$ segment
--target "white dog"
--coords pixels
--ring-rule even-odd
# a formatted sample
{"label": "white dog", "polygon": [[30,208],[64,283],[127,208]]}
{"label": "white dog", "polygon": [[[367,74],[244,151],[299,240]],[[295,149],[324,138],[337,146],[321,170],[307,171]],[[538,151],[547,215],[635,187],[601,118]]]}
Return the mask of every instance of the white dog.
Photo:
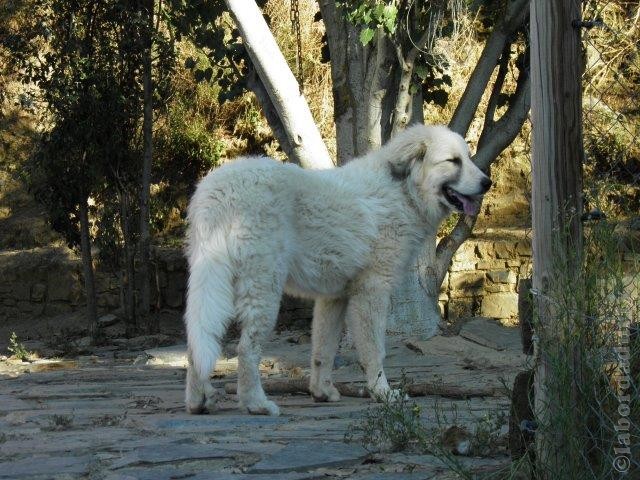
{"label": "white dog", "polygon": [[390,294],[415,257],[429,232],[434,232],[449,213],[456,210],[471,215],[478,213],[480,197],[491,187],[491,180],[472,163],[465,139],[445,127],[416,125],[397,135],[383,147],[336,169],[311,171],[258,156],[240,159],[212,171],[200,182],[188,208],[188,252],[190,271],[185,319],[187,330],[190,362],[187,374],[186,407],[191,414],[214,410],[216,394],[208,378],[220,353],[220,343],[230,322],[236,318],[242,328],[238,349],[238,395],[240,404],[251,413],[278,415],[278,407],[265,396],[258,369],[262,343],[274,328],[282,292],[315,300],[310,391],[318,401],[337,401],[340,396],[331,379],[334,358],[346,322],[366,374],[368,387],[375,396],[384,396],[390,389],[383,370],[385,327]]}

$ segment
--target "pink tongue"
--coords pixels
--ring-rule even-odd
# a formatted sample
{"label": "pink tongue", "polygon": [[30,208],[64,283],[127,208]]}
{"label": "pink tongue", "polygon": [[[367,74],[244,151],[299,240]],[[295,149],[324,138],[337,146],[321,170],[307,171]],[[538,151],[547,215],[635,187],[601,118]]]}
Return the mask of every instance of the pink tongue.
{"label": "pink tongue", "polygon": [[479,202],[472,199],[463,195],[456,193],[456,197],[462,202],[463,206],[463,210],[466,215],[474,216],[478,214],[479,210]]}

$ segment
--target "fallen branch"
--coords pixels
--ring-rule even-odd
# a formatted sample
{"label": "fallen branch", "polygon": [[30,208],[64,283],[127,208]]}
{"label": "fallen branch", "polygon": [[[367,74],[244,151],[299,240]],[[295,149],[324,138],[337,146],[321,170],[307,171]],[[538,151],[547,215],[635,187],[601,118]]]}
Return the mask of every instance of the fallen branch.
{"label": "fallen branch", "polygon": [[[439,383],[415,383],[406,386],[406,390],[409,396],[413,397],[430,396],[439,396],[456,399],[465,399],[475,397],[498,396],[500,393],[499,389],[492,387],[469,387],[450,385],[446,385]],[[310,394],[309,387],[309,378],[306,377],[298,379],[265,379],[262,383],[265,392],[269,394]],[[361,385],[350,383],[336,383],[335,386],[341,395],[346,397],[365,398],[370,397],[367,388]],[[236,383],[225,383],[224,388],[227,394],[237,394],[237,387]]]}

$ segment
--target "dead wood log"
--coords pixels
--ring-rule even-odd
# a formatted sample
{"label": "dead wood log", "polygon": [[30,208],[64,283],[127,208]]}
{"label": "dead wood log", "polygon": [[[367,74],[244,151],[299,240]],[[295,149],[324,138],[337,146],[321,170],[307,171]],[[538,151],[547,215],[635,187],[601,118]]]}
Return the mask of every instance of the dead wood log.
{"label": "dead wood log", "polygon": [[[464,399],[474,397],[496,396],[500,394],[499,389],[492,387],[470,387],[451,385],[446,385],[438,383],[414,383],[406,386],[406,390],[409,396],[413,397],[428,396],[440,396],[457,399]],[[309,378],[305,377],[298,379],[283,378],[279,379],[266,379],[261,382],[266,393],[271,394],[310,394],[309,387]],[[370,396],[367,388],[362,385],[350,383],[336,383],[335,386],[341,395],[346,397],[367,398]],[[237,394],[237,387],[236,383],[225,383],[224,388],[227,394]]]}

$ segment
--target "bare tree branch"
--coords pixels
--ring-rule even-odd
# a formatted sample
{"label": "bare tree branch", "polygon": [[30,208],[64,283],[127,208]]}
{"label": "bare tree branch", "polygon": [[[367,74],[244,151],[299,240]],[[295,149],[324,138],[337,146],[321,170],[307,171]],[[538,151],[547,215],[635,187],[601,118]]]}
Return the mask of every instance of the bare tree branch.
{"label": "bare tree branch", "polygon": [[[493,123],[489,128],[484,128],[480,138],[478,150],[473,158],[474,163],[485,171],[504,149],[511,144],[520,131],[530,109],[530,78],[528,72],[521,69],[513,99],[507,111],[498,121]],[[443,238],[437,245],[436,252],[438,278],[444,279],[444,276],[453,256],[462,243],[468,238],[475,224],[477,217],[463,215],[458,221],[452,232]],[[499,94],[495,84],[492,93],[492,97]]]}
{"label": "bare tree branch", "polygon": [[531,106],[530,85],[530,78],[527,72],[521,71],[515,93],[510,106],[506,113],[488,130],[483,132],[480,138],[478,150],[473,159],[475,164],[481,169],[486,170],[489,166],[506,147],[511,144],[519,132],[523,124],[526,119]]}
{"label": "bare tree branch", "polygon": [[485,116],[483,128],[483,132],[487,131],[493,127],[495,123],[495,115],[497,108],[499,99],[508,70],[510,55],[511,43],[508,43],[503,50],[503,51],[500,61],[498,73],[489,99]]}
{"label": "bare tree branch", "polygon": [[411,119],[412,105],[413,94],[410,91],[411,82],[415,66],[415,61],[419,52],[424,48],[431,35],[430,29],[428,27],[419,40],[410,50],[406,57],[404,57],[400,44],[395,44],[396,53],[401,70],[400,79],[398,87],[398,93],[393,113],[393,124],[391,134],[393,136],[397,133],[405,128]]}
{"label": "bare tree branch", "polygon": [[487,42],[476,67],[471,76],[469,82],[449,124],[450,128],[464,136],[467,132],[476,112],[487,85],[510,36],[522,26],[528,17],[528,7],[529,0],[515,0],[509,4],[504,18],[494,29]]}
{"label": "bare tree branch", "polygon": [[284,127],[272,102],[265,88],[252,65],[249,63],[246,77],[247,87],[253,92],[261,106],[266,119],[271,129],[281,148],[289,160],[294,163],[300,165],[300,158],[296,157],[296,152],[292,147],[290,143]]}

